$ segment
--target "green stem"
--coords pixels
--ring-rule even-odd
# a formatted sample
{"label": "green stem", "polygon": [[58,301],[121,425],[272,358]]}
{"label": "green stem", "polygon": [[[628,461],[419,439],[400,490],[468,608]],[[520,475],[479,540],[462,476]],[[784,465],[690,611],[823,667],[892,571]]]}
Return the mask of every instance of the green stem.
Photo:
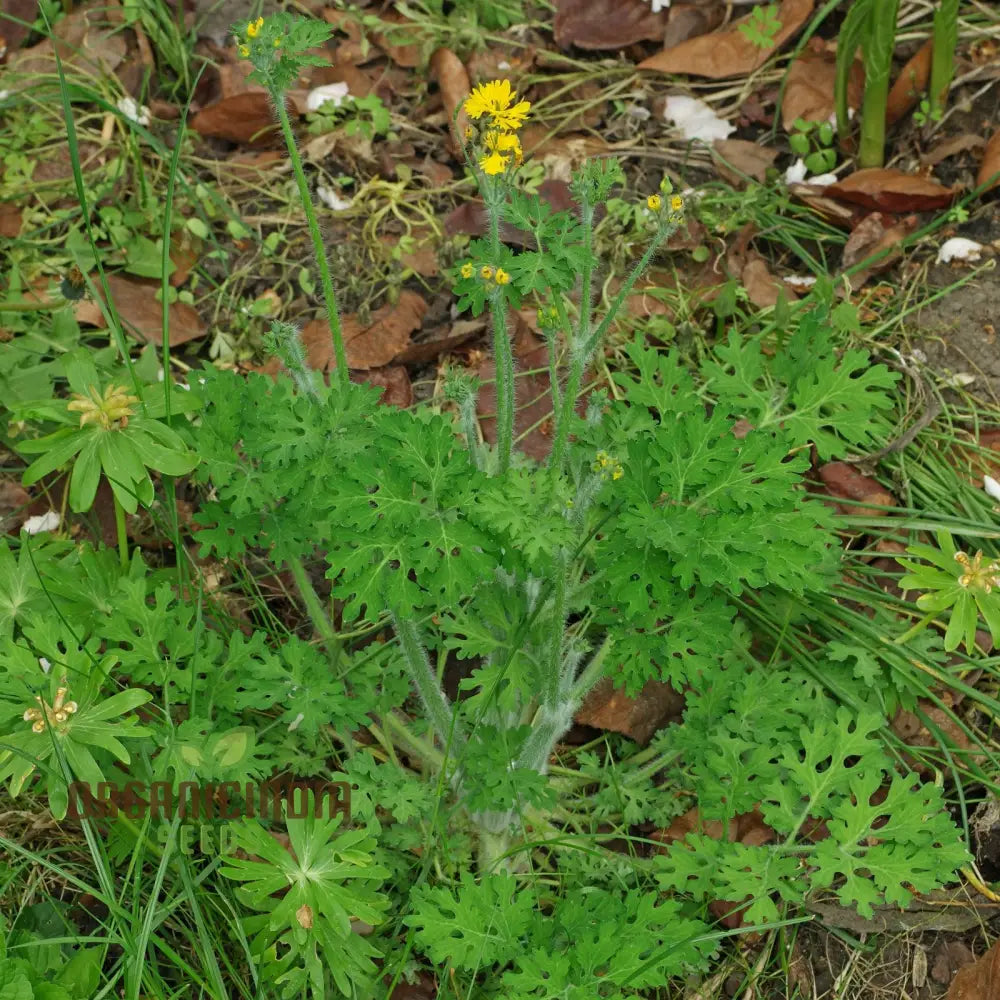
{"label": "green stem", "polygon": [[350,381],[346,352],[344,344],[338,308],[325,246],[319,227],[311,195],[285,105],[284,93],[272,88],[271,93],[298,187],[300,199],[307,221],[319,269],[336,361],[336,375],[341,391],[347,391]]}
{"label": "green stem", "polygon": [[943,112],[954,73],[954,65],[958,31],[958,0],[943,0],[934,14],[933,33],[932,62],[929,91],[929,107],[932,120],[937,120]]}
{"label": "green stem", "polygon": [[[490,298],[490,305],[494,328],[494,349],[496,401],[496,417],[498,457],[498,471],[502,474],[509,468],[514,432],[515,391],[513,353],[507,326],[507,299],[501,287],[497,286]],[[486,179],[491,186],[483,192],[489,227],[489,246],[494,270],[499,266],[501,247],[499,232],[500,214],[503,202],[503,193],[497,181]]]}
{"label": "green stem", "polygon": [[889,88],[892,58],[894,49],[898,0],[879,0],[878,7],[872,7],[868,22],[869,28],[868,37],[863,40],[866,74],[862,113],[862,124],[858,163],[861,168],[882,167],[884,160],[885,126],[887,100]]}
{"label": "green stem", "polygon": [[301,560],[295,557],[291,557],[286,561],[299,593],[304,602],[311,621],[316,631],[323,639],[333,660],[339,660],[342,649],[342,644],[327,614],[322,602],[309,577]]}
{"label": "green stem", "polygon": [[506,300],[502,293],[498,291],[491,296],[491,308],[494,330],[495,387],[496,393],[496,425],[498,452],[498,471],[503,474],[509,468],[511,455],[514,429],[514,406],[513,361],[506,319]]}
{"label": "green stem", "polygon": [[562,660],[563,637],[566,615],[567,576],[568,570],[565,552],[559,549],[554,558],[554,603],[552,621],[552,640],[550,659],[547,675],[545,679],[546,693],[546,701],[552,704],[558,703]]}
{"label": "green stem", "polygon": [[410,677],[415,686],[429,720],[442,745],[446,748],[463,741],[460,732],[455,731],[452,709],[429,662],[426,652],[420,641],[417,628],[411,619],[404,617],[391,608],[390,613],[394,630],[401,644]]}
{"label": "green stem", "polygon": [[118,499],[117,495],[112,491],[113,499],[113,503],[121,569],[127,572],[129,561],[127,533],[125,511]]}

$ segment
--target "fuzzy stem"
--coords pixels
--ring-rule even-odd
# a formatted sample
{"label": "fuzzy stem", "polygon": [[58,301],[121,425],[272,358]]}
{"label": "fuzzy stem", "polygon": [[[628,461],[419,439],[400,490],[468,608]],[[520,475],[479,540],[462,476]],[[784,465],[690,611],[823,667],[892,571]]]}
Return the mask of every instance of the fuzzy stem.
{"label": "fuzzy stem", "polygon": [[317,593],[300,559],[296,557],[289,557],[287,563],[294,581],[316,631],[323,639],[334,661],[339,660],[342,649],[342,645]]}
{"label": "fuzzy stem", "polygon": [[297,184],[301,203],[305,213],[319,269],[336,361],[336,375],[341,392],[349,388],[350,379],[338,308],[325,246],[319,227],[311,195],[285,105],[284,93],[272,87],[270,93],[275,105],[279,122],[289,154]]}
{"label": "fuzzy stem", "polygon": [[551,647],[550,657],[545,680],[545,700],[552,705],[557,702],[559,693],[563,643],[563,632],[566,614],[567,578],[568,569],[566,555],[562,549],[555,554],[553,571],[554,575],[554,588]]}
{"label": "fuzzy stem", "polygon": [[958,0],[942,0],[933,17],[933,33],[932,62],[928,97],[931,117],[935,121],[943,112],[954,73],[955,52],[958,32]]}
{"label": "fuzzy stem", "polygon": [[607,313],[584,348],[584,363],[599,346],[607,330],[610,326],[635,283],[648,266],[656,252],[662,244],[677,228],[677,223],[662,221],[644,255],[629,274],[609,308]]}
{"label": "fuzzy stem", "polygon": [[121,504],[116,493],[112,490],[113,503],[121,569],[127,572],[129,559],[126,518],[124,509]]}
{"label": "fuzzy stem", "polygon": [[453,724],[452,708],[442,690],[421,643],[416,626],[410,619],[402,617],[395,609],[390,609],[390,615],[394,630],[401,644],[410,677],[415,686],[433,729],[444,747],[465,742],[462,735]]}
{"label": "fuzzy stem", "polygon": [[[513,353],[507,326],[507,300],[501,288],[497,286],[489,297],[494,329],[494,357],[496,376],[496,419],[498,454],[498,472],[503,473],[509,468],[514,432],[514,406],[515,398]],[[503,191],[497,181],[485,178],[486,184],[483,193],[489,228],[489,247],[494,269],[499,266],[501,247],[499,232],[500,215],[503,203]]]}
{"label": "fuzzy stem", "polygon": [[496,375],[495,385],[496,393],[496,424],[498,455],[498,472],[502,474],[509,468],[511,455],[514,429],[514,384],[513,361],[506,319],[506,299],[499,290],[491,296],[490,301],[494,327],[494,352]]}

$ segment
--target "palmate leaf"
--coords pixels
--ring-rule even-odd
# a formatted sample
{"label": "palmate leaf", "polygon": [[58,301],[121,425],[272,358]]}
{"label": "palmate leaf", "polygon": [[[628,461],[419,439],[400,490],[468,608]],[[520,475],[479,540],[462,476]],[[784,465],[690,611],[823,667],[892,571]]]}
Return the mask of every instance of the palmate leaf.
{"label": "palmate leaf", "polygon": [[[377,926],[382,920],[389,901],[377,891],[390,872],[374,861],[375,842],[364,829],[340,831],[342,815],[314,817],[315,797],[308,793],[305,819],[285,819],[291,852],[255,820],[246,819],[232,827],[236,846],[261,860],[228,856],[219,873],[242,884],[239,893],[264,916],[246,922],[248,931],[254,934],[254,953],[263,956],[279,943],[291,949],[278,963],[281,975],[289,983],[306,986],[313,997],[324,997],[324,969],[329,970],[343,995],[370,988],[377,968],[372,960],[379,952],[351,929],[352,918]],[[278,892],[284,893],[279,900],[272,897]]]}

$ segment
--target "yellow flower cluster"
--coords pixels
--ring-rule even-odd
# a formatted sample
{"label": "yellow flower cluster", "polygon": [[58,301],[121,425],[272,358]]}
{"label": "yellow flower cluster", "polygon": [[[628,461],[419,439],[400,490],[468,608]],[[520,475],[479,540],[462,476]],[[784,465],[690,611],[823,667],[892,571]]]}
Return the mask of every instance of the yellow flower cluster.
{"label": "yellow flower cluster", "polygon": [[109,385],[102,396],[97,388],[92,386],[89,391],[89,396],[75,393],[67,406],[68,411],[81,413],[80,427],[92,422],[105,430],[110,430],[117,421],[122,428],[126,426],[134,411],[132,406],[139,402],[139,398],[128,393],[127,389],[121,386]]}
{"label": "yellow flower cluster", "polygon": [[[260,34],[265,22],[263,17],[258,17],[257,19],[248,23],[246,29],[246,38],[247,42],[257,38]],[[239,55],[243,58],[248,58],[250,55],[250,45],[245,43],[238,46]],[[280,38],[275,38],[273,44],[276,49],[282,44]]]}
{"label": "yellow flower cluster", "polygon": [[610,477],[614,482],[623,477],[624,471],[620,462],[610,456],[603,450],[597,452],[596,458],[591,467],[593,471],[599,473],[602,480],[605,480]]}
{"label": "yellow flower cluster", "polygon": [[[479,160],[480,168],[488,175],[502,174],[512,165],[520,165],[523,160],[523,152],[516,131],[522,126],[530,108],[529,102],[516,100],[517,94],[513,91],[509,80],[498,80],[477,86],[463,104],[463,108],[470,118],[476,120],[487,116],[487,128],[483,138],[484,151]],[[466,133],[466,139],[471,138],[472,133],[470,128]]]}
{"label": "yellow flower cluster", "polygon": [[55,702],[50,706],[44,702],[41,696],[35,696],[40,708],[30,708],[25,711],[23,717],[24,721],[33,722],[32,731],[38,734],[46,730],[46,718],[50,727],[65,723],[70,715],[76,713],[78,709],[77,702],[64,700],[68,691],[67,687],[61,687],[57,690]]}
{"label": "yellow flower cluster", "polygon": [[[494,281],[498,285],[507,285],[510,281],[510,275],[501,268],[494,268],[489,265],[483,265],[480,269],[479,273],[481,278],[486,281]],[[470,262],[466,262],[461,266],[460,271],[462,278],[467,279],[472,278],[475,272],[474,265]]]}
{"label": "yellow flower cluster", "polygon": [[[669,203],[670,211],[674,214],[678,214],[682,212],[684,204],[683,199],[680,195],[673,195],[670,199]],[[657,194],[652,194],[647,199],[647,207],[654,212],[659,212],[662,207],[662,198]]]}

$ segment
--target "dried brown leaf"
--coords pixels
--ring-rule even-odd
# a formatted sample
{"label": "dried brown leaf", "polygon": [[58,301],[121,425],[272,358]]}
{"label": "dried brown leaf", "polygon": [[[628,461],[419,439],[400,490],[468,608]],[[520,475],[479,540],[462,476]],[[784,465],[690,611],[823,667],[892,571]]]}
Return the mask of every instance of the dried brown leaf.
{"label": "dried brown leaf", "polygon": [[953,156],[970,150],[983,148],[986,144],[985,140],[980,136],[969,133],[963,133],[948,138],[940,142],[927,152],[921,155],[920,161],[923,166],[931,167]]}
{"label": "dried brown leaf", "polygon": [[471,91],[470,79],[463,63],[451,50],[442,47],[436,50],[431,57],[430,64],[431,75],[438,83],[448,122],[452,129],[452,141],[456,149],[460,148],[465,129],[468,124],[468,118],[461,106]]}
{"label": "dried brown leaf", "polygon": [[911,174],[892,168],[867,168],[855,172],[825,189],[825,195],[872,209],[896,213],[929,211],[943,208],[951,204],[957,192],[953,189],[948,188],[929,178]]}
{"label": "dried brown leaf", "polygon": [[621,733],[644,746],[659,729],[681,717],[685,703],[684,696],[669,685],[658,681],[648,681],[636,697],[628,697],[621,688],[615,688],[611,678],[604,678],[591,690],[575,716],[576,723]]}
{"label": "dried brown leaf", "polygon": [[381,387],[385,390],[379,398],[379,404],[394,406],[398,408],[407,408],[413,403],[412,383],[406,370],[402,365],[394,364],[385,367],[373,369],[366,373],[364,381],[371,385]]}
{"label": "dried brown leaf", "polygon": [[554,24],[555,43],[563,48],[575,45],[588,50],[620,49],[640,41],[662,39],[667,23],[667,13],[653,13],[650,6],[638,0],[557,0]]}
{"label": "dried brown leaf", "polygon": [[[194,115],[190,125],[202,136],[224,139],[231,142],[256,146],[280,142],[280,135],[268,93],[261,88],[255,88],[225,97]],[[286,96],[286,108],[290,116],[296,116],[304,110],[305,92],[291,91]]]}
{"label": "dried brown leaf", "polygon": [[976,180],[976,187],[989,183],[987,190],[991,190],[1000,184],[1000,129],[991,136],[986,145]]}
{"label": "dried brown leaf", "polygon": [[[876,480],[857,471],[854,466],[844,462],[828,462],[816,470],[824,488],[825,494],[835,499],[845,499],[868,505],[883,507],[895,507],[897,503],[893,495]],[[837,505],[839,513],[857,513],[858,509],[856,503]]]}
{"label": "dried brown leaf", "polygon": [[712,156],[717,171],[723,179],[738,187],[743,187],[746,183],[745,177],[749,177],[764,183],[767,168],[772,166],[778,154],[777,150],[763,147],[753,142],[735,139],[716,139],[712,145]]}
{"label": "dried brown leaf", "polygon": [[886,106],[886,125],[891,126],[904,117],[916,106],[922,95],[927,89],[931,67],[933,44],[932,39],[928,39],[914,55],[906,63],[890,90]]}
{"label": "dried brown leaf", "polygon": [[[57,53],[64,71],[75,70],[92,77],[101,78],[113,72],[123,61],[127,52],[125,37],[121,30],[124,19],[121,7],[113,0],[99,4],[77,8],[57,22],[52,28],[52,36],[27,49],[15,52],[8,59],[8,68],[17,74],[36,79],[56,74],[56,57]],[[8,35],[7,22],[3,21],[2,34]]]}
{"label": "dried brown leaf", "polygon": [[781,26],[771,46],[762,48],[752,43],[739,29],[739,25],[747,21],[749,16],[730,23],[724,29],[692,39],[650,57],[639,64],[639,68],[675,74],[686,74],[714,79],[745,75],[760,67],[787,41],[796,33],[812,12],[814,0],[782,0],[778,13]]}
{"label": "dried brown leaf", "polygon": [[945,1000],[995,1000],[1000,994],[1000,941],[997,941],[974,965],[959,970],[950,986]]}
{"label": "dried brown leaf", "polygon": [[[781,109],[783,127],[790,132],[796,119],[817,122],[826,122],[834,112],[834,91],[836,75],[836,51],[833,45],[815,37],[810,40],[806,48],[793,62],[788,72],[786,87]],[[848,106],[855,109],[860,106],[864,84],[864,69],[860,60],[855,60],[851,67],[848,82]]]}
{"label": "dried brown leaf", "polygon": [[[117,274],[110,274],[107,279],[113,302],[121,319],[124,330],[141,341],[159,344],[162,336],[162,304],[155,298],[161,286],[159,281],[127,277]],[[168,309],[169,345],[175,347],[203,336],[206,332],[206,327],[196,310],[191,306],[181,302],[173,302]]]}

